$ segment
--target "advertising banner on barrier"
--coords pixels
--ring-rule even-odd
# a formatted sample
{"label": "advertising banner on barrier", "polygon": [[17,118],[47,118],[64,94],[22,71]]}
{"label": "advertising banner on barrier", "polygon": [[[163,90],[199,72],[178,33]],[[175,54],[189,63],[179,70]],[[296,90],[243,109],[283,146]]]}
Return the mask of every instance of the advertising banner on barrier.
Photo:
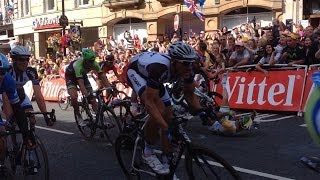
{"label": "advertising banner on barrier", "polygon": [[[270,71],[269,77],[265,77],[263,73],[259,72],[232,72],[228,73],[227,90],[229,97],[229,104],[231,108],[248,109],[264,110],[287,111],[299,111],[303,91],[304,79],[306,71],[304,70],[287,70],[283,71]],[[216,91],[222,94],[222,87],[220,83],[216,88]],[[217,98],[216,99],[220,105],[221,104],[221,100]]]}
{"label": "advertising banner on barrier", "polygon": [[304,91],[302,104],[301,106],[304,113],[305,111],[305,106],[308,99],[313,90],[314,86],[314,84],[311,78],[313,73],[320,70],[315,69],[310,69],[312,70],[308,70],[308,75],[306,81],[305,89]]}
{"label": "advertising banner on barrier", "polygon": [[58,93],[61,88],[66,88],[66,84],[64,79],[62,78],[53,78],[49,80],[46,80],[42,81],[41,87],[41,91],[43,95],[45,100],[50,101],[58,101]]}

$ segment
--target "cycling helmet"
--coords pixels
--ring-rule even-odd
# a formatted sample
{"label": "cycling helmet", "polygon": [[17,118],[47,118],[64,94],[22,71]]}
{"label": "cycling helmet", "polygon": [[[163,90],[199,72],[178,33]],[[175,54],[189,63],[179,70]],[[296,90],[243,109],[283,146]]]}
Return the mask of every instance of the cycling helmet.
{"label": "cycling helmet", "polygon": [[168,47],[168,53],[171,57],[171,58],[175,60],[184,62],[188,62],[192,63],[193,62],[197,59],[198,59],[197,53],[195,51],[191,46],[181,41],[176,41]]}
{"label": "cycling helmet", "polygon": [[86,61],[95,61],[96,56],[95,52],[91,49],[83,49],[82,52],[82,56],[85,62]]}
{"label": "cycling helmet", "polygon": [[17,57],[23,58],[27,58],[31,56],[31,55],[30,51],[25,47],[20,45],[15,47],[10,51],[10,57],[13,58],[19,58]]}
{"label": "cycling helmet", "polygon": [[1,53],[0,54],[0,69],[6,69],[6,70],[10,68],[10,65],[5,55]]}
{"label": "cycling helmet", "polygon": [[105,61],[111,63],[115,62],[114,61],[114,55],[105,55],[104,58]]}

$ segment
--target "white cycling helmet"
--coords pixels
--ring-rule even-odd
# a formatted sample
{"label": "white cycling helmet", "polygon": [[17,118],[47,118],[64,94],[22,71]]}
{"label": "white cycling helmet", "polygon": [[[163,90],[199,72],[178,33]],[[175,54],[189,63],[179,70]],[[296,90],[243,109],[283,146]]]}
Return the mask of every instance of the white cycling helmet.
{"label": "white cycling helmet", "polygon": [[193,62],[197,59],[199,58],[199,57],[193,48],[189,45],[181,41],[176,41],[168,47],[168,53],[171,57],[172,59],[183,62],[188,62],[192,63]]}
{"label": "white cycling helmet", "polygon": [[10,57],[13,58],[27,58],[31,56],[31,55],[30,51],[25,47],[20,45],[15,47],[10,51]]}

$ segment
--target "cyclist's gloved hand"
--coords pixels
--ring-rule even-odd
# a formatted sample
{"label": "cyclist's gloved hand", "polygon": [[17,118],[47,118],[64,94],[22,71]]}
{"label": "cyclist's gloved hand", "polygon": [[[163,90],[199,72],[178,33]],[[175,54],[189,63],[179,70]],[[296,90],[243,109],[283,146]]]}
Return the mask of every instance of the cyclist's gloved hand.
{"label": "cyclist's gloved hand", "polygon": [[199,116],[202,121],[202,124],[205,125],[211,125],[212,122],[216,120],[217,116],[216,115],[212,110],[204,108],[203,108],[199,110],[197,114],[197,116]]}
{"label": "cyclist's gloved hand", "polygon": [[49,126],[53,126],[54,124],[54,123],[51,118],[50,118],[48,114],[45,114],[44,117],[45,121],[48,127]]}

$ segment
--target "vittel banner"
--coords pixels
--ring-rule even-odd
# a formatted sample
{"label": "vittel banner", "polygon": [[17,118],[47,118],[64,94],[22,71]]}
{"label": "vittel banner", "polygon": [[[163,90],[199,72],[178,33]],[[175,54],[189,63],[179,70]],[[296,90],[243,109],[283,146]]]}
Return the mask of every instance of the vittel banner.
{"label": "vittel banner", "polygon": [[[263,73],[259,72],[234,72],[228,73],[227,90],[229,97],[229,104],[231,108],[248,109],[264,110],[287,111],[299,111],[301,102],[303,97],[303,92],[305,80],[306,72],[305,70],[287,70],[283,71],[270,71],[268,78]],[[222,94],[222,87],[220,83],[215,87],[216,91]],[[219,104],[222,102],[221,99],[216,98]]]}

